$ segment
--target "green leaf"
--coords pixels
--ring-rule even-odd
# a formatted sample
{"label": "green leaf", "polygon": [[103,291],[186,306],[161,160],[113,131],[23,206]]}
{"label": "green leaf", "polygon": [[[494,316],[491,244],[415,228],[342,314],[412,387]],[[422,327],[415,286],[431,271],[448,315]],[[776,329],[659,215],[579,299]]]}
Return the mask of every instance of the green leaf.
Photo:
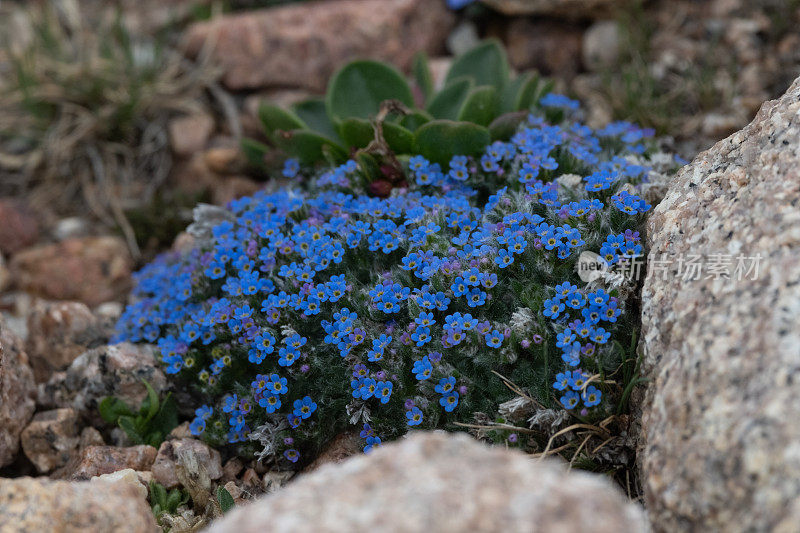
{"label": "green leaf", "polygon": [[481,125],[486,126],[490,124],[497,114],[497,89],[492,86],[482,86],[474,89],[470,92],[465,101],[458,116],[458,121],[470,122]]}
{"label": "green leaf", "polygon": [[427,112],[420,110],[414,110],[409,114],[402,117],[400,121],[400,125],[412,132],[416,131],[419,127],[433,119],[433,117]]}
{"label": "green leaf", "polygon": [[372,126],[367,120],[356,118],[350,118],[341,122],[339,129],[340,135],[347,147],[364,148],[374,139],[374,132]]}
{"label": "green leaf", "polygon": [[146,380],[142,380],[147,390],[147,396],[143,402],[139,410],[140,415],[142,415],[147,422],[154,417],[158,412],[160,405],[158,394]]}
{"label": "green leaf", "polygon": [[122,416],[118,418],[118,424],[121,429],[123,429],[130,439],[136,444],[143,444],[143,440],[141,434],[133,417],[127,416]]}
{"label": "green leaf", "polygon": [[367,178],[365,186],[372,182],[384,178],[380,170],[380,166],[374,157],[367,153],[359,153],[356,158],[360,168]]}
{"label": "green leaf", "polygon": [[486,146],[491,142],[490,134],[487,128],[475,124],[464,122],[457,122],[446,120],[436,120],[426,124],[417,130],[415,141],[415,151],[430,161],[438,163],[446,168],[453,156],[458,155],[476,156],[481,154]]}
{"label": "green leaf", "polygon": [[334,159],[338,161],[344,161],[348,155],[343,148],[333,141],[309,130],[295,130],[281,132],[275,136],[275,144],[293,157],[298,158],[303,165],[312,165],[318,162],[322,162],[326,160],[325,148],[327,147]]}
{"label": "green leaf", "polygon": [[338,140],[338,134],[333,123],[328,115],[324,99],[310,99],[296,104],[292,106],[292,110],[309,129],[333,140]]}
{"label": "green leaf", "polygon": [[389,122],[383,122],[383,134],[387,144],[394,153],[409,153],[413,150],[415,137],[412,132],[400,125]]}
{"label": "green leaf", "polygon": [[98,408],[99,412],[104,421],[112,424],[116,424],[119,417],[125,415],[132,417],[133,413],[129,406],[123,401],[115,397],[106,397],[99,403]]}
{"label": "green leaf", "polygon": [[524,84],[518,95],[516,109],[522,111],[529,111],[549,90],[547,88],[548,84],[543,82],[538,76],[534,76]]}
{"label": "green leaf", "polygon": [[265,155],[269,152],[270,148],[266,145],[250,138],[242,138],[240,145],[245,156],[249,164],[260,169],[265,169]]}
{"label": "green leaf", "polygon": [[235,502],[233,498],[229,492],[223,487],[219,486],[217,489],[217,498],[221,509],[223,513],[227,513],[229,511],[235,506]]}
{"label": "green leaf", "polygon": [[[375,137],[373,125],[368,121],[356,118],[351,118],[342,122],[340,126],[340,134],[348,147],[363,148],[367,146]],[[390,122],[384,122],[382,126],[384,138],[390,149],[397,153],[408,153],[413,149],[414,143],[414,134],[407,129],[397,124]]]}
{"label": "green leaf", "polygon": [[427,103],[434,91],[432,74],[429,67],[427,54],[423,51],[419,51],[414,55],[412,65],[412,72],[416,83],[422,92]]}
{"label": "green leaf", "polygon": [[178,408],[173,396],[170,392],[161,403],[158,413],[150,420],[149,425],[152,430],[160,432],[162,435],[166,435],[178,425]]}
{"label": "green leaf", "polygon": [[446,76],[446,84],[465,76],[471,78],[476,85],[492,85],[499,89],[503,87],[508,81],[509,75],[509,67],[507,58],[502,45],[497,39],[490,39],[481,43],[469,51],[455,59]]}
{"label": "green leaf", "polygon": [[528,115],[528,111],[519,111],[504,114],[496,118],[489,126],[489,130],[491,135],[492,141],[500,140],[505,141],[509,140],[516,132],[521,124],[525,121]]}
{"label": "green leaf", "polygon": [[335,121],[352,117],[368,119],[378,113],[381,103],[386,100],[393,99],[398,100],[408,107],[413,107],[414,103],[412,92],[402,74],[392,67],[376,61],[366,60],[359,60],[347,64],[335,74],[331,80],[326,96],[326,104],[329,116]]}
{"label": "green leaf", "polygon": [[533,73],[527,72],[518,76],[509,82],[501,91],[499,97],[499,113],[503,114],[518,110],[519,95],[523,87],[534,77]]}
{"label": "green leaf", "polygon": [[272,138],[277,131],[286,131],[307,128],[306,124],[296,115],[292,112],[271,104],[263,103],[259,106],[258,115],[266,131],[267,136]]}
{"label": "green leaf", "polygon": [[159,483],[154,481],[150,481],[149,485],[150,489],[150,499],[152,503],[160,505],[162,508],[166,508],[168,503],[167,499],[167,495],[165,487]]}
{"label": "green leaf", "polygon": [[448,84],[438,93],[437,93],[429,104],[427,110],[434,118],[452,120],[456,119],[462,107],[463,103],[475,83],[470,78],[463,78]]}

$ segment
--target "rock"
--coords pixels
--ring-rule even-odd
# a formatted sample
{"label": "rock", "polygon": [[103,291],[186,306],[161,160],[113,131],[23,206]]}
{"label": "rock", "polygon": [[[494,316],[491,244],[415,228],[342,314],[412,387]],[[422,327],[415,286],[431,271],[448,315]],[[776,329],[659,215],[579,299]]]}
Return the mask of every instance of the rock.
{"label": "rock", "polygon": [[24,453],[40,473],[46,473],[67,463],[80,443],[80,438],[78,434],[78,414],[72,409],[66,408],[40,412],[36,414],[30,423],[23,431],[21,435],[21,444]]}
{"label": "rock", "polygon": [[13,460],[19,448],[19,441],[20,435],[33,415],[35,408],[35,384],[32,371],[29,365],[27,356],[22,347],[22,343],[19,338],[8,330],[1,315],[0,317],[0,467],[7,465]]}
{"label": "rock", "polygon": [[142,499],[147,499],[148,495],[148,488],[142,481],[137,471],[129,468],[107,474],[103,474],[91,478],[90,481],[94,483],[98,482],[111,483],[118,483],[131,486],[137,491]]}
{"label": "rock", "polygon": [[214,185],[212,189],[212,200],[215,205],[226,206],[231,201],[246,196],[250,196],[262,188],[264,185],[244,176],[229,176]]}
{"label": "rock", "polygon": [[241,459],[237,457],[233,457],[226,462],[222,468],[223,472],[222,480],[226,482],[229,481],[236,480],[238,475],[244,468],[244,464]]}
{"label": "rock", "polygon": [[149,506],[136,489],[126,484],[53,481],[41,478],[19,478],[15,479],[0,479],[0,522],[3,533],[47,531],[69,532],[90,531],[94,533],[155,533],[159,531]]}
{"label": "rock", "polygon": [[91,233],[90,224],[86,219],[75,216],[61,219],[57,222],[52,231],[52,235],[56,241],[61,241],[74,238],[87,237]]}
{"label": "rock", "polygon": [[206,165],[214,172],[225,175],[234,174],[242,171],[246,164],[242,151],[237,147],[216,147],[206,150],[204,154]]}
{"label": "rock", "polygon": [[157,364],[152,347],[145,345],[135,345],[127,343],[113,345],[103,346],[86,352],[77,357],[65,371],[55,373],[48,382],[39,386],[39,403],[46,407],[71,407],[85,417],[98,421],[97,405],[101,399],[107,396],[114,396],[126,402],[133,408],[137,408],[148,393],[141,382],[146,379],[159,394],[166,388],[166,378]]}
{"label": "rock", "polygon": [[535,69],[546,75],[554,75],[564,79],[572,79],[580,70],[580,56],[582,36],[582,32],[574,25],[547,20],[514,19],[508,24],[507,37],[507,50],[510,63],[515,68],[521,71]]}
{"label": "rock", "polygon": [[110,446],[90,446],[81,451],[57,476],[73,480],[86,480],[99,475],[113,473],[124,469],[141,470],[150,470],[156,457],[157,451],[154,447],[147,445],[138,445],[124,448]]}
{"label": "rock", "polygon": [[366,455],[357,456],[337,465],[326,465],[313,473],[302,476],[281,491],[232,512],[210,526],[209,533],[228,533],[311,531],[341,532],[385,530],[401,532],[528,531],[548,531],[639,532],[647,530],[643,514],[603,477],[567,470],[554,462],[539,462],[519,452],[487,447],[463,434],[415,433],[399,443],[389,444]]}
{"label": "rock", "polygon": [[446,42],[446,46],[450,54],[457,57],[472,49],[480,43],[480,38],[476,24],[468,19],[464,19],[454,28],[448,36]]}
{"label": "rock", "polygon": [[215,480],[220,479],[223,475],[220,453],[199,440],[186,438],[177,440],[169,440],[162,443],[159,449],[151,470],[156,481],[168,488],[176,487],[179,483],[176,471],[180,455],[187,452],[194,453],[201,465],[205,467],[210,479]]}
{"label": "rock", "polygon": [[4,258],[2,253],[0,253],[0,293],[1,293],[11,286],[12,280],[11,273]]}
{"label": "rock", "polygon": [[[647,234],[651,257],[664,261],[659,268],[649,267],[642,298],[643,372],[652,379],[643,409],[644,450],[640,456],[643,487],[655,531],[794,531],[800,521],[800,405],[797,398],[800,375],[800,78],[781,99],[765,103],[751,124],[700,155],[673,178],[665,198],[650,217]],[[704,267],[696,280],[678,261],[692,258]],[[758,263],[758,271],[743,272]]]}
{"label": "rock", "polygon": [[195,57],[207,43],[212,44],[214,58],[224,71],[223,82],[229,89],[260,89],[270,87],[296,87],[323,91],[331,74],[350,59],[370,58],[388,61],[402,69],[408,68],[415,52],[424,50],[431,54],[441,52],[455,16],[447,10],[443,2],[424,0],[330,0],[323,2],[301,3],[225,16],[190,26],[185,39],[185,51]]}
{"label": "rock", "polygon": [[612,20],[594,22],[584,33],[582,45],[582,58],[584,66],[592,72],[601,72],[609,69],[616,65],[619,59],[620,49],[620,33],[619,22]]}
{"label": "rock", "polygon": [[197,114],[193,115],[178,117],[169,121],[168,128],[171,147],[174,153],[180,156],[189,156],[204,149],[214,130],[215,124],[213,117],[206,114]]}
{"label": "rock", "polygon": [[112,300],[121,300],[126,296],[131,283],[132,260],[124,242],[120,238],[107,236],[69,239],[59,243],[39,246],[25,250],[15,255],[10,262],[11,271],[19,288],[47,299],[62,300],[76,300],[91,306]]}
{"label": "rock", "polygon": [[85,304],[78,302],[37,302],[27,319],[28,335],[26,347],[37,383],[47,381],[54,371],[63,370],[81,353],[106,343],[113,332],[113,323],[109,322],[105,323],[96,317]]}
{"label": "rock", "polygon": [[612,8],[620,6],[623,2],[619,0],[482,0],[483,3],[508,16],[531,15],[559,16],[567,18],[578,18],[591,17],[599,15],[607,15]]}
{"label": "rock", "polygon": [[37,216],[25,203],[9,198],[0,198],[0,250],[3,254],[12,255],[19,251],[36,243],[39,237],[39,224]]}
{"label": "rock", "polygon": [[322,451],[315,459],[314,461],[305,468],[305,472],[309,472],[315,470],[325,464],[334,463],[339,463],[352,456],[361,453],[363,446],[363,441],[357,431],[343,432],[336,436]]}
{"label": "rock", "polygon": [[101,433],[95,428],[90,427],[86,427],[81,431],[79,445],[80,450],[89,446],[101,446],[105,445],[105,443]]}

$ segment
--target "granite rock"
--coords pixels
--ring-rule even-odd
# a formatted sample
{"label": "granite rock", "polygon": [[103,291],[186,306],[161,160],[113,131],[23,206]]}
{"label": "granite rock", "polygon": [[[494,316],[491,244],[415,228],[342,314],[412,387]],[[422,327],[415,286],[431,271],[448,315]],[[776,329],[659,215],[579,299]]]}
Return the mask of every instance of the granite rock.
{"label": "granite rock", "polygon": [[607,16],[612,13],[614,8],[618,7],[624,3],[620,0],[482,0],[483,3],[504,14],[512,16],[525,15],[553,16],[576,19],[601,15]]}
{"label": "granite rock", "polygon": [[191,452],[196,456],[198,463],[204,467],[210,479],[215,480],[220,479],[223,475],[220,453],[201,441],[189,438],[164,441],[159,448],[157,455],[151,469],[154,479],[169,489],[179,486],[179,479],[176,471],[181,453]]}
{"label": "granite rock", "polygon": [[[800,403],[797,399],[800,379],[800,78],[781,99],[765,103],[749,125],[701,154],[679,172],[648,222],[648,241],[652,262],[643,288],[642,332],[645,374],[652,378],[643,406],[643,449],[640,459],[647,506],[655,531],[795,531],[800,518]],[[705,268],[697,274],[688,267],[691,257]]]}
{"label": "granite rock", "polygon": [[55,373],[47,383],[40,384],[38,402],[47,408],[72,407],[84,417],[99,422],[98,404],[105,396],[114,396],[126,402],[133,408],[137,408],[148,393],[141,380],[147,380],[157,393],[166,389],[166,379],[155,358],[153,348],[147,345],[135,345],[128,343],[121,343],[92,349],[78,356],[65,371]]}
{"label": "granite rock", "polygon": [[150,470],[155,460],[157,451],[154,447],[147,445],[138,445],[129,447],[99,446],[89,446],[84,449],[67,465],[56,476],[73,480],[87,480],[93,477],[111,473],[126,469],[131,469],[137,471],[146,471]]}
{"label": "granite rock", "polygon": [[113,331],[113,323],[99,319],[85,304],[78,302],[48,302],[40,301],[35,304],[27,319],[28,334],[26,348],[37,383],[47,381],[54,371],[63,370],[69,366],[72,361],[85,351],[107,343]]}
{"label": "granite rock", "polygon": [[0,252],[11,255],[35,243],[39,237],[39,222],[35,213],[25,204],[17,200],[9,198],[0,198]]}
{"label": "granite rock", "polygon": [[608,532],[637,532],[646,530],[642,512],[600,476],[568,471],[555,462],[539,462],[519,452],[487,447],[463,434],[420,433],[338,464],[329,464],[301,477],[280,491],[232,512],[210,526],[209,533],[287,532],[292,531],[358,532],[390,529],[395,532],[532,531],[565,532],[579,531]]}
{"label": "granite rock", "polygon": [[76,533],[90,531],[94,533],[155,533],[159,531],[148,504],[134,487],[122,483],[53,481],[43,478],[0,479],[0,530],[4,533],[24,533],[46,531],[56,531],[60,533]]}
{"label": "granite rock", "polygon": [[34,413],[36,390],[32,371],[29,365],[27,356],[23,348],[21,340],[7,328],[4,320],[0,316],[0,467],[12,462],[19,448],[19,441],[21,433]]}
{"label": "granite rock", "polygon": [[130,288],[133,263],[127,248],[123,241],[115,236],[69,239],[58,243],[41,245],[23,250],[11,258],[10,267],[14,280],[18,287],[25,291],[47,299],[80,301],[92,306],[111,300],[122,299]]}
{"label": "granite rock", "polygon": [[213,56],[223,70],[223,82],[228,88],[236,90],[275,87],[300,87],[320,91],[324,89],[331,74],[350,59],[363,58],[386,60],[401,68],[408,68],[415,52],[423,49],[431,55],[441,51],[454,19],[443,2],[424,0],[331,0],[301,3],[225,16],[206,22],[196,23],[188,29],[184,47],[190,56],[197,55],[204,46],[211,45]]}
{"label": "granite rock", "polygon": [[38,412],[21,434],[21,445],[26,457],[31,461],[40,473],[46,473],[67,463],[78,446],[80,441],[77,412],[69,408]]}

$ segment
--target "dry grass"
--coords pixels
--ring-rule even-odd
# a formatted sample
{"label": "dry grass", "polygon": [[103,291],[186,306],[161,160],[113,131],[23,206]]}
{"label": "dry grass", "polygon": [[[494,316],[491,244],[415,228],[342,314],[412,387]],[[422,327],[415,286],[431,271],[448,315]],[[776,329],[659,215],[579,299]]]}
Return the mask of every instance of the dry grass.
{"label": "dry grass", "polygon": [[5,42],[0,43],[0,106],[0,195],[27,195],[34,206],[59,214],[90,213],[99,221],[123,231],[134,253],[139,252],[124,211],[148,203],[170,172],[171,160],[166,125],[171,116],[205,110],[218,77],[216,71],[190,63],[175,51],[147,38],[139,38],[128,32],[118,17],[86,16],[74,0],[61,0],[13,7],[4,5]]}

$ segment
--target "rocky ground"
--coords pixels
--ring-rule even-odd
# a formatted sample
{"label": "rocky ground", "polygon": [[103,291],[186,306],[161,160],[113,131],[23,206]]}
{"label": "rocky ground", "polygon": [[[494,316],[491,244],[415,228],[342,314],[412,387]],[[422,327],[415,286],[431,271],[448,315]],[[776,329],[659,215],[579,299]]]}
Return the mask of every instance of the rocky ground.
{"label": "rocky ground", "polygon": [[[454,14],[427,0],[331,0],[317,4],[297,4],[266,12],[247,12],[189,26],[182,47],[192,56],[212,37],[224,87],[237,103],[235,120],[216,109],[174,118],[169,125],[173,186],[220,203],[260,188],[259,177],[247,174],[234,123],[247,135],[259,135],[254,107],[263,96],[286,102],[320,90],[331,71],[354,55],[371,54],[407,67],[411,50],[425,48],[440,68],[481,34],[502,36],[516,68],[538,67],[586,102],[594,125],[620,116],[623,110],[675,137],[677,147],[687,158],[708,147],[676,177],[648,224],[649,253],[669,266],[650,271],[643,291],[642,346],[649,385],[639,391],[641,477],[645,494],[644,507],[630,501],[606,480],[502,450],[488,449],[461,436],[419,435],[364,457],[346,460],[357,448],[345,434],[296,482],[281,490],[290,477],[220,453],[191,437],[185,425],[175,429],[159,447],[132,444],[123,432],[102,422],[96,408],[102,397],[117,396],[136,406],[145,398],[144,378],[160,393],[167,385],[149,347],[108,344],[138,264],[127,243],[80,213],[67,217],[33,211],[23,198],[0,199],[0,531],[36,531],[61,523],[63,531],[156,531],[145,488],[152,479],[168,489],[183,487],[201,502],[168,524],[177,531],[203,527],[221,512],[212,505],[216,486],[224,486],[241,508],[213,525],[212,531],[271,530],[355,531],[401,524],[395,531],[520,530],[535,522],[541,530],[646,531],[794,531],[800,515],[800,465],[796,375],[800,364],[800,257],[800,173],[800,79],[778,100],[760,104],[783,93],[800,71],[800,22],[796,2],[650,1],[631,19],[615,0],[580,3],[551,0],[487,0],[499,12],[479,19]],[[636,21],[649,23],[643,71],[630,47]],[[682,261],[693,254],[718,265],[697,279],[687,278]],[[736,279],[738,257],[762,257],[756,279]],[[167,15],[155,8],[139,21],[146,30],[162,24]]]}

